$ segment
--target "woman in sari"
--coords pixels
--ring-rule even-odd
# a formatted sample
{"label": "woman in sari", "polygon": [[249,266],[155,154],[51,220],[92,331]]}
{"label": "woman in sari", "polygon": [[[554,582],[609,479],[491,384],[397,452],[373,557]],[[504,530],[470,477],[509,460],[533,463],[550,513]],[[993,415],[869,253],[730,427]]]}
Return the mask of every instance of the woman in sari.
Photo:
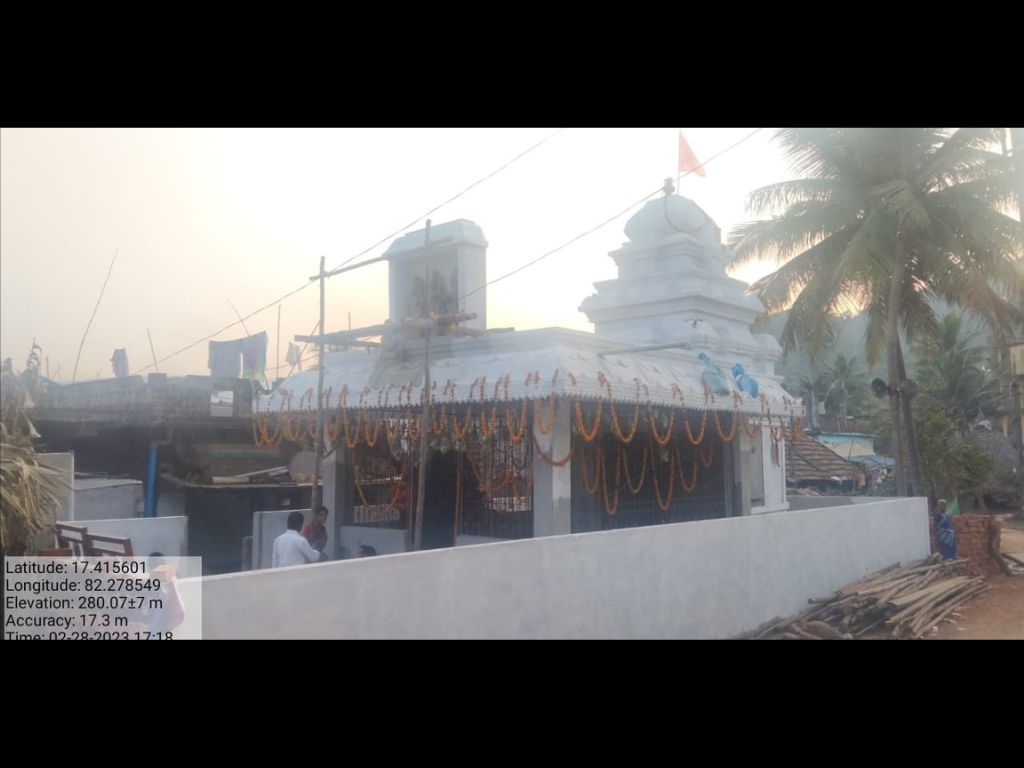
{"label": "woman in sari", "polygon": [[317,508],[312,522],[304,526],[302,534],[309,542],[313,549],[317,550],[320,554],[320,561],[328,559],[325,552],[328,538],[326,523],[328,516],[328,510],[324,505]]}

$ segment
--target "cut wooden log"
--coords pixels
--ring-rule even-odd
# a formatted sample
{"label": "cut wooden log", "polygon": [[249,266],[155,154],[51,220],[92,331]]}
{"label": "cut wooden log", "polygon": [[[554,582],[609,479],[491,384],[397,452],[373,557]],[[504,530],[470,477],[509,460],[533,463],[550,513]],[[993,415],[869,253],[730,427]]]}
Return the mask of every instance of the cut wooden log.
{"label": "cut wooden log", "polygon": [[935,602],[941,602],[946,598],[974,581],[963,577],[955,577],[936,584],[915,596],[915,601],[904,606],[887,620],[886,624],[895,624],[908,617],[916,617],[921,610]]}
{"label": "cut wooden log", "polygon": [[861,636],[881,625],[884,618],[883,616],[876,621],[867,624],[862,627],[854,632],[853,633],[854,637],[856,638]]}
{"label": "cut wooden log", "polygon": [[971,578],[965,574],[967,560],[944,561],[938,554],[928,558],[903,565],[896,564],[867,575],[842,587],[831,596],[810,599],[808,609],[798,617],[776,620],[764,626],[756,636],[777,639],[841,639],[845,637],[860,637],[881,625],[888,625],[894,637],[919,636],[957,607],[985,588],[982,578]]}
{"label": "cut wooden log", "polygon": [[954,577],[954,578],[931,584],[923,588],[911,593],[895,597],[887,601],[887,604],[898,609],[904,608],[916,602],[927,595],[946,590],[956,584],[967,582],[967,577]]}
{"label": "cut wooden log", "polygon": [[979,587],[971,591],[963,593],[960,598],[956,598],[937,615],[915,639],[919,638],[930,629],[930,627],[936,625],[950,614],[954,612],[960,605],[992,587],[989,585],[979,585]]}
{"label": "cut wooden log", "polygon": [[753,639],[760,639],[770,634],[775,631],[782,629],[793,621],[792,617],[786,617],[771,621],[761,632],[755,635]]}
{"label": "cut wooden log", "polygon": [[988,587],[980,583],[980,578],[971,584],[958,588],[951,593],[943,596],[943,599],[935,601],[908,625],[912,636],[919,637],[938,622],[939,618],[947,608],[951,611]]}
{"label": "cut wooden log", "polygon": [[977,584],[984,579],[980,577],[951,587],[949,590],[939,593],[919,602],[910,612],[902,616],[896,629],[898,633],[909,633],[913,635],[929,622],[930,617],[937,614],[945,607],[958,595],[965,592],[970,593]]}
{"label": "cut wooden log", "polygon": [[789,632],[793,633],[799,636],[800,638],[810,640],[820,640],[821,638],[795,625],[791,625],[789,628]]}
{"label": "cut wooden log", "polygon": [[893,571],[898,570],[901,564],[897,563],[867,575],[856,581],[842,587],[841,591],[836,593],[837,595],[845,592],[847,594],[860,588],[886,579],[891,578]]}
{"label": "cut wooden log", "polygon": [[806,631],[819,637],[826,640],[841,640],[842,634],[827,623],[819,621],[811,621],[806,624]]}

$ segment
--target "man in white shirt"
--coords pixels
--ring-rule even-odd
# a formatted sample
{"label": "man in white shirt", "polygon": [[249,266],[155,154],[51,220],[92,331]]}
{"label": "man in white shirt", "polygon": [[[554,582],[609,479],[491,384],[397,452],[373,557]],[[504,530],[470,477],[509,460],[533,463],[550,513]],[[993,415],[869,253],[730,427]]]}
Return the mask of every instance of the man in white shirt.
{"label": "man in white shirt", "polygon": [[301,512],[296,511],[289,514],[287,521],[288,530],[275,539],[273,546],[272,567],[274,568],[314,563],[319,560],[319,554],[300,533],[305,518]]}

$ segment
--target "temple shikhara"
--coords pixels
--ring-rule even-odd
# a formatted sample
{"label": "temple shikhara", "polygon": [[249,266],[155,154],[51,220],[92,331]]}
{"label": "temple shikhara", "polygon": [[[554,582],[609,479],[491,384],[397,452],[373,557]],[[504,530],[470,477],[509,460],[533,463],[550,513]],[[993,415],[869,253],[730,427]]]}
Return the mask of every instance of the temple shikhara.
{"label": "temple shikhara", "polygon": [[[386,253],[389,263],[389,320],[378,326],[305,338],[335,349],[324,357],[323,400],[326,452],[322,467],[324,502],[331,512],[332,543],[341,555],[370,544],[380,554],[407,551],[418,486],[420,435],[427,428],[429,443],[421,546],[429,548],[755,514],[786,509],[785,442],[801,432],[802,404],[783,390],[774,368],[782,350],[774,337],[750,331],[763,306],[725,271],[729,258],[718,227],[697,204],[666,189],[665,196],[649,201],[625,224],[626,243],[609,254],[619,268],[617,278],[599,283],[579,307],[594,326],[594,334],[559,328],[524,331],[487,328],[486,298],[486,239],[479,225],[462,219],[432,227],[428,261],[424,230],[395,240]],[[254,407],[254,439],[260,445],[286,440],[311,444],[316,425],[317,369],[293,374]],[[430,327],[429,391],[424,392],[425,336]],[[423,397],[430,397],[429,419],[423,423]]]}

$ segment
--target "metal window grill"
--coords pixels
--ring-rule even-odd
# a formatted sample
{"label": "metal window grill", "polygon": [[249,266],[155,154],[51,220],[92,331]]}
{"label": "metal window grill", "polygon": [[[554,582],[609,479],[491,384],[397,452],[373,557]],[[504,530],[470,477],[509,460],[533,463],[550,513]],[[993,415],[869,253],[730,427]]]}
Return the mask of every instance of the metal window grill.
{"label": "metal window grill", "polygon": [[[677,411],[670,423],[668,409],[653,409],[660,436],[664,440],[672,426],[666,445],[661,446],[651,433],[646,418],[642,418],[631,443],[625,444],[605,427],[590,443],[584,440],[573,426],[572,490],[571,505],[573,533],[727,517],[726,490],[726,468],[729,464],[726,446],[715,430],[714,417],[709,415],[702,437],[699,428],[705,416],[697,411]],[[594,424],[596,405],[589,404],[582,407],[585,425]],[[685,416],[689,421],[694,437],[702,438],[696,447],[688,438],[682,420]],[[628,434],[633,415],[619,415],[623,433]],[[721,417],[723,429],[730,430],[732,415]]]}
{"label": "metal window grill", "polygon": [[[531,538],[533,531],[533,483],[530,409],[511,403],[485,406],[482,414],[478,406],[446,406],[443,420],[439,410],[435,412],[429,442],[426,505],[452,511],[453,534],[506,539]],[[352,502],[345,517],[345,525],[394,529],[406,529],[415,510],[418,485],[419,418],[406,411],[389,415],[390,430],[382,429],[375,447],[359,444],[352,450]]]}

